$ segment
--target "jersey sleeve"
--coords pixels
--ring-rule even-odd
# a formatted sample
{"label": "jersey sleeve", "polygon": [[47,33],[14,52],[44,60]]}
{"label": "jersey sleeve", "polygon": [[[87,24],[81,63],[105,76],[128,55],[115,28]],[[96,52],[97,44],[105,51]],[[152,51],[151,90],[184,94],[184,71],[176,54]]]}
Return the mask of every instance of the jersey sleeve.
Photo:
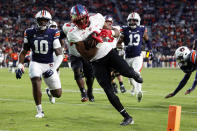
{"label": "jersey sleeve", "polygon": [[60,31],[58,30],[56,30],[53,37],[55,39],[53,40],[58,39],[59,39],[60,35]]}
{"label": "jersey sleeve", "polygon": [[105,23],[105,18],[103,17],[104,16],[99,13],[96,14],[90,17],[90,24],[91,22],[90,26],[92,29],[92,31],[97,31],[99,34],[101,31],[101,30],[103,27]]}
{"label": "jersey sleeve", "polygon": [[66,23],[62,26],[62,30],[66,36],[69,31],[70,29],[71,31],[72,27],[71,23]]}
{"label": "jersey sleeve", "polygon": [[75,33],[75,31],[73,32],[72,30],[68,32],[67,37],[67,38],[70,43],[74,43],[78,42],[82,40],[80,36]]}
{"label": "jersey sleeve", "polygon": [[190,57],[190,61],[194,64],[196,64],[197,60],[197,56],[196,51],[193,50],[191,53]]}

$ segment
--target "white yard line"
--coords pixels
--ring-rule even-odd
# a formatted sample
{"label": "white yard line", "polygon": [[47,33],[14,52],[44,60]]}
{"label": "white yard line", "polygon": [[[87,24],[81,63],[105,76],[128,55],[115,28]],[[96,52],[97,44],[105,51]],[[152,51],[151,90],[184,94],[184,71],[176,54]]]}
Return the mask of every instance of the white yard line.
{"label": "white yard line", "polygon": [[[80,104],[74,104],[63,102],[57,102],[54,104],[62,104],[67,105],[82,106],[87,106],[91,104],[92,105],[97,105],[101,106],[105,108],[114,108],[110,105],[100,104],[95,103],[97,102],[88,104],[80,103],[82,104],[78,103]],[[132,107],[124,106],[128,109],[134,110],[149,111],[158,111],[156,112],[161,111],[166,111],[167,113],[168,109],[155,108],[151,108],[137,107]],[[16,99],[10,99],[4,98],[0,98],[0,101],[4,101],[17,102],[30,103],[34,103],[34,101],[32,100]],[[191,114],[197,114],[197,112],[193,112],[187,111],[182,110],[182,113]],[[42,101],[42,103],[49,103],[49,101]]]}

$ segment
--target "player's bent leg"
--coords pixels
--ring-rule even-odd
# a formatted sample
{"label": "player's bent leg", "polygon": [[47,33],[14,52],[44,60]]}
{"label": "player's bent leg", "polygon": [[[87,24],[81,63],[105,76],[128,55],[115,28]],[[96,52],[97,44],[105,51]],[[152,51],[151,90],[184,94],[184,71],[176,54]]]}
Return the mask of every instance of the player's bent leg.
{"label": "player's bent leg", "polygon": [[131,95],[134,96],[136,92],[137,84],[137,83],[134,79],[130,78],[132,79],[129,79],[131,84],[132,84],[133,87],[131,91]]}
{"label": "player's bent leg", "polygon": [[52,76],[48,78],[44,78],[44,80],[46,84],[46,85],[50,88],[46,89],[46,92],[48,96],[51,103],[55,103],[55,98],[53,97],[60,98],[62,93],[62,92],[60,79],[56,71],[55,71],[53,75]]}
{"label": "player's bent leg", "polygon": [[93,92],[93,88],[92,88],[94,80],[94,77],[86,77],[86,84],[88,88],[87,91],[87,95],[89,99],[90,102],[94,102],[95,100],[94,99]]}
{"label": "player's bent leg", "polygon": [[131,66],[130,68],[126,61],[117,54],[116,53],[112,51],[110,54],[110,60],[111,66],[115,69],[122,75],[126,77],[135,79],[138,83],[143,83],[143,80],[141,76],[136,72],[134,70]]}
{"label": "player's bent leg", "polygon": [[77,71],[78,70],[74,70],[74,76],[77,84],[80,90],[81,94],[81,101],[84,102],[88,101],[87,94],[85,87],[85,83],[82,75],[79,70]]}
{"label": "player's bent leg", "polygon": [[[123,123],[122,121],[121,125],[126,125],[131,124],[133,120],[129,119],[132,118],[126,111],[120,101],[118,97],[119,96],[116,96],[111,85],[111,76],[109,71],[108,73],[108,70],[104,67],[100,66],[96,63],[93,63],[94,71],[96,73],[94,73],[100,86],[103,88],[108,98],[108,99],[113,106],[124,118]],[[100,62],[99,64],[101,64]]]}
{"label": "player's bent leg", "polygon": [[[137,56],[139,57],[134,57],[133,60],[132,66],[137,73],[140,74],[143,64],[143,60],[142,56]],[[139,103],[142,99],[143,95],[141,88],[142,88],[142,84],[140,83],[135,82],[137,83],[134,85],[134,86],[136,90],[137,98],[137,99]]]}

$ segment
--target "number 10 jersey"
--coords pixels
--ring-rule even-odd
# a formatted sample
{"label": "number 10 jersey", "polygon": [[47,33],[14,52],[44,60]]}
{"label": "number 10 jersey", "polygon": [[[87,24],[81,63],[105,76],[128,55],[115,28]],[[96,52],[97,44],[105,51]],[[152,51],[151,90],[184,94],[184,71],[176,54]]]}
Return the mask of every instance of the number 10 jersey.
{"label": "number 10 jersey", "polygon": [[[61,47],[61,45],[59,45],[59,42],[54,42],[58,40],[59,41],[60,34],[59,30],[55,29],[49,29],[51,28],[46,29],[43,33],[39,33],[36,28],[28,28],[24,33],[24,46],[27,48],[24,50],[32,50],[32,61],[38,62],[41,63],[52,63],[53,61],[53,51],[56,47],[57,48]],[[57,44],[58,43],[58,46]]]}

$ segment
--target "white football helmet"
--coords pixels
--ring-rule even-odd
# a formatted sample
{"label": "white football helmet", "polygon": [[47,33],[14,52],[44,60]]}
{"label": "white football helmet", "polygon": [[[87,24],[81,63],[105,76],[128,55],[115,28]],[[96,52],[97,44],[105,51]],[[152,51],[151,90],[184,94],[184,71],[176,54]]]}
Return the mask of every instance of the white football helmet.
{"label": "white football helmet", "polygon": [[38,29],[43,30],[44,30],[49,26],[50,22],[50,21],[52,18],[51,14],[47,11],[46,10],[42,10],[38,12],[35,16],[36,22]]}
{"label": "white football helmet", "polygon": [[135,12],[132,12],[132,14],[131,12],[127,18],[127,22],[128,26],[129,26],[133,29],[134,29],[138,26],[140,26],[140,23],[141,19],[139,14]]}
{"label": "white football helmet", "polygon": [[49,26],[49,28],[56,29],[58,29],[58,26],[56,22],[51,20]]}
{"label": "white football helmet", "polygon": [[190,52],[191,52],[188,47],[184,46],[182,46],[178,48],[175,52],[175,57],[178,63],[179,65],[179,63],[184,64],[184,62],[186,62],[188,60]]}

